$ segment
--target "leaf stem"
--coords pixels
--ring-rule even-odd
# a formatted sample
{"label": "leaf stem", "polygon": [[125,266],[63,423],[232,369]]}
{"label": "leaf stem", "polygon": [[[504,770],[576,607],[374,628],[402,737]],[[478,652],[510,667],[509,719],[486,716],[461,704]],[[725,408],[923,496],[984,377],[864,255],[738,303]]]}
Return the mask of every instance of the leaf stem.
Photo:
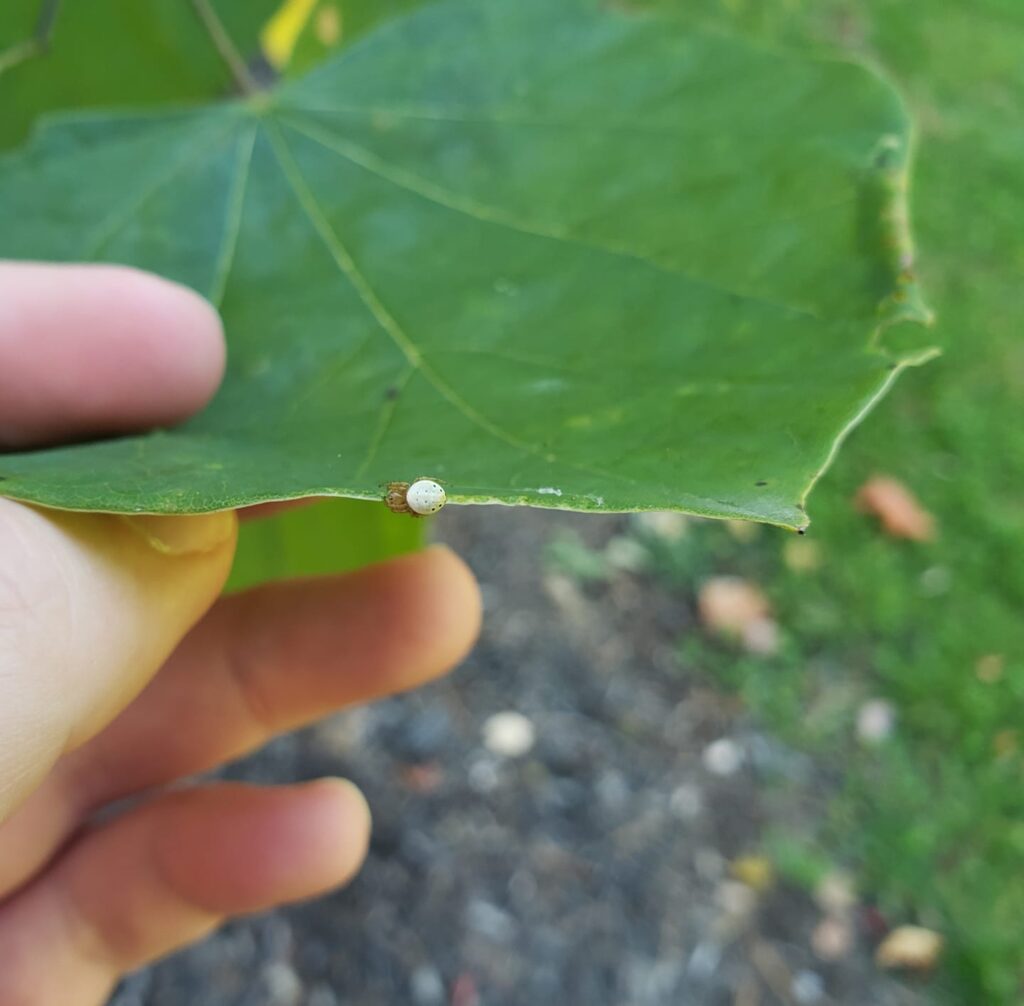
{"label": "leaf stem", "polygon": [[192,0],[194,9],[229,70],[237,86],[242,93],[250,96],[259,93],[260,89],[256,81],[212,6],[209,0]]}
{"label": "leaf stem", "polygon": [[32,37],[15,44],[0,52],[0,73],[7,71],[23,62],[46,52],[49,46],[57,14],[62,0],[42,0]]}

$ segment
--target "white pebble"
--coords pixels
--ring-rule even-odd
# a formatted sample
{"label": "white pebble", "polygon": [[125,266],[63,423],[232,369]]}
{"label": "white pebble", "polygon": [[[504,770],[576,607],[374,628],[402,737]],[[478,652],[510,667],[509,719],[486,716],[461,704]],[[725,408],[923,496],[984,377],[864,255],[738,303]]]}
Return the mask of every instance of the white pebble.
{"label": "white pebble", "polygon": [[688,520],[683,514],[667,511],[655,511],[637,514],[634,519],[636,524],[653,535],[667,542],[677,542],[686,535],[688,528]]}
{"label": "white pebble", "polygon": [[801,1006],[814,1006],[823,1001],[825,994],[825,988],[823,980],[817,973],[807,970],[803,970],[796,973],[792,980],[791,991],[794,1000]]}
{"label": "white pebble", "polygon": [[684,783],[676,788],[672,793],[669,800],[669,807],[674,816],[683,821],[692,821],[699,817],[703,810],[703,799],[700,791],[695,785]]}
{"label": "white pebble", "polygon": [[730,776],[735,774],[743,764],[744,756],[741,747],[729,738],[720,738],[707,746],[702,753],[702,761],[705,768],[711,773],[721,776]]}
{"label": "white pebble", "polygon": [[531,720],[516,711],[505,711],[490,716],[483,725],[482,733],[485,746],[491,752],[502,757],[515,758],[526,754],[533,748],[535,741],[535,730]]}
{"label": "white pebble", "polygon": [[893,706],[887,701],[880,699],[874,699],[863,704],[858,711],[856,728],[858,737],[864,744],[878,744],[889,738],[894,728],[896,716]]}
{"label": "white pebble", "polygon": [[437,969],[429,965],[420,965],[413,970],[410,979],[410,984],[413,1000],[418,1006],[431,1006],[442,1003],[445,997],[445,990],[443,980]]}

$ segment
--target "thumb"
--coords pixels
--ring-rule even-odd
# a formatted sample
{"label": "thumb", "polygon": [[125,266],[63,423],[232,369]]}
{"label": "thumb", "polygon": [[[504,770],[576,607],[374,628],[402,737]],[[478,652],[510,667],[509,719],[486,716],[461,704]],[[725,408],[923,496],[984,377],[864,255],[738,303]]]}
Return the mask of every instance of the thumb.
{"label": "thumb", "polygon": [[185,517],[131,516],[71,513],[35,508],[0,498],[0,822],[32,791],[64,752],[82,744],[112,720],[149,681],[180,640],[217,597],[230,569],[237,531],[234,512]]}

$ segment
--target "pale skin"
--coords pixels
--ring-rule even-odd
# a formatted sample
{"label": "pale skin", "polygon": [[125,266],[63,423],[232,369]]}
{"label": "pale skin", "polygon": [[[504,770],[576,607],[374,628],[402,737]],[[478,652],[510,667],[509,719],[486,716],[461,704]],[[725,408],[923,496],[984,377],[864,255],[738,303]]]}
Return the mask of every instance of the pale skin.
{"label": "pale skin", "polygon": [[[440,547],[344,576],[277,584],[219,600],[236,544],[236,514],[130,519],[115,516],[62,514],[0,499],[0,1002],[7,1006],[101,1006],[122,974],[201,937],[231,916],[317,895],[349,880],[365,858],[371,821],[365,799],[341,779],[266,788],[220,783],[164,788],[252,750],[272,737],[350,705],[417,686],[445,672],[465,656],[479,628],[480,600],[473,576],[454,554]],[[138,272],[104,266],[0,265],[0,452],[174,423],[204,406],[224,372],[224,344],[219,318],[207,303],[183,288]],[[131,795],[142,798],[115,817],[92,818],[112,802]]]}

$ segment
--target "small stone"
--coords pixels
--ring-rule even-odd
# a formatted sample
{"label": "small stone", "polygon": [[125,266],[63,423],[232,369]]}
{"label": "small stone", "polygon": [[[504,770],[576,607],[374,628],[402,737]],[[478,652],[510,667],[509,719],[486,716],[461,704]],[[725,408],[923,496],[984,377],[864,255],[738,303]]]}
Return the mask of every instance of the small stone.
{"label": "small stone", "polygon": [[672,793],[669,799],[669,810],[679,819],[685,821],[694,821],[702,814],[704,807],[703,797],[699,788],[692,784],[686,783],[677,787]]}
{"label": "small stone", "polygon": [[718,851],[709,847],[701,847],[694,852],[693,862],[694,868],[698,875],[706,881],[717,881],[725,873],[726,862]]}
{"label": "small stone", "polygon": [[920,592],[927,597],[937,597],[948,593],[952,585],[952,572],[945,566],[933,566],[924,570],[919,577]]}
{"label": "small stone", "polygon": [[624,776],[616,770],[607,770],[601,774],[595,785],[595,793],[603,808],[613,814],[618,814],[625,810],[629,803],[630,793],[629,787]]}
{"label": "small stone", "polygon": [[807,970],[801,970],[794,975],[791,985],[791,993],[794,1000],[800,1006],[816,1006],[825,999],[825,987],[823,979],[817,973]]}
{"label": "small stone", "polygon": [[812,950],[818,959],[827,962],[834,962],[847,958],[853,947],[854,937],[852,927],[847,917],[829,915],[819,921],[812,932],[810,941]]}
{"label": "small stone", "polygon": [[765,617],[755,619],[743,626],[741,636],[745,649],[749,652],[758,656],[772,656],[778,652],[780,637],[778,624],[771,618]]}
{"label": "small stone", "polygon": [[612,537],[607,543],[604,550],[604,557],[606,562],[610,567],[627,572],[638,572],[644,569],[648,564],[650,556],[647,550],[642,543],[633,538],[624,535]]}
{"label": "small stone", "polygon": [[896,718],[894,707],[887,701],[880,699],[873,699],[863,704],[858,711],[856,728],[858,738],[864,743],[870,745],[880,744],[889,738],[893,731]]}
{"label": "small stone", "polygon": [[321,983],[316,986],[310,994],[306,1006],[339,1006],[338,999],[332,990],[326,985]]}
{"label": "small stone", "polygon": [[498,766],[490,756],[475,759],[470,765],[468,771],[468,782],[471,789],[482,795],[490,794],[498,788],[501,782],[501,777]]}
{"label": "small stone", "polygon": [[687,972],[691,978],[701,981],[711,978],[721,962],[722,950],[719,944],[708,941],[704,941],[697,944],[690,956],[687,965]]}
{"label": "small stone", "polygon": [[430,965],[423,964],[415,968],[410,975],[410,989],[413,1001],[418,1006],[434,1006],[443,1002],[445,997],[445,989],[443,980],[437,969]]}
{"label": "small stone", "polygon": [[742,766],[744,759],[743,749],[735,742],[728,738],[720,738],[707,746],[702,753],[702,762],[706,770],[718,776],[726,777],[734,775]]}
{"label": "small stone", "polygon": [[535,741],[535,730],[531,720],[516,711],[505,711],[490,716],[483,725],[482,734],[485,746],[491,752],[502,757],[511,758],[521,757],[526,754],[533,748]]}
{"label": "small stone", "polygon": [[451,737],[451,723],[447,711],[442,708],[429,706],[415,711],[391,725],[385,740],[400,759],[412,762],[425,762],[437,758]]}
{"label": "small stone", "polygon": [[831,915],[842,915],[851,911],[857,903],[857,897],[853,881],[850,875],[840,870],[836,870],[823,876],[815,888],[814,895],[815,901],[824,912]]}
{"label": "small stone", "polygon": [[757,906],[758,901],[757,892],[747,885],[737,881],[727,880],[720,884],[715,893],[715,900],[718,906],[725,915],[732,919],[743,921],[749,918],[753,913]]}
{"label": "small stone", "polygon": [[518,932],[518,925],[513,916],[498,906],[482,899],[473,899],[469,904],[466,911],[466,923],[469,928],[496,943],[503,944],[512,941]]}
{"label": "small stone", "polygon": [[687,533],[689,529],[688,519],[682,514],[669,511],[654,511],[637,514],[634,519],[635,523],[645,531],[662,540],[671,543],[681,540]]}
{"label": "small stone", "polygon": [[263,984],[266,990],[268,1006],[298,1006],[301,1000],[303,992],[303,985],[298,975],[291,966],[278,960],[265,966],[262,973]]}

